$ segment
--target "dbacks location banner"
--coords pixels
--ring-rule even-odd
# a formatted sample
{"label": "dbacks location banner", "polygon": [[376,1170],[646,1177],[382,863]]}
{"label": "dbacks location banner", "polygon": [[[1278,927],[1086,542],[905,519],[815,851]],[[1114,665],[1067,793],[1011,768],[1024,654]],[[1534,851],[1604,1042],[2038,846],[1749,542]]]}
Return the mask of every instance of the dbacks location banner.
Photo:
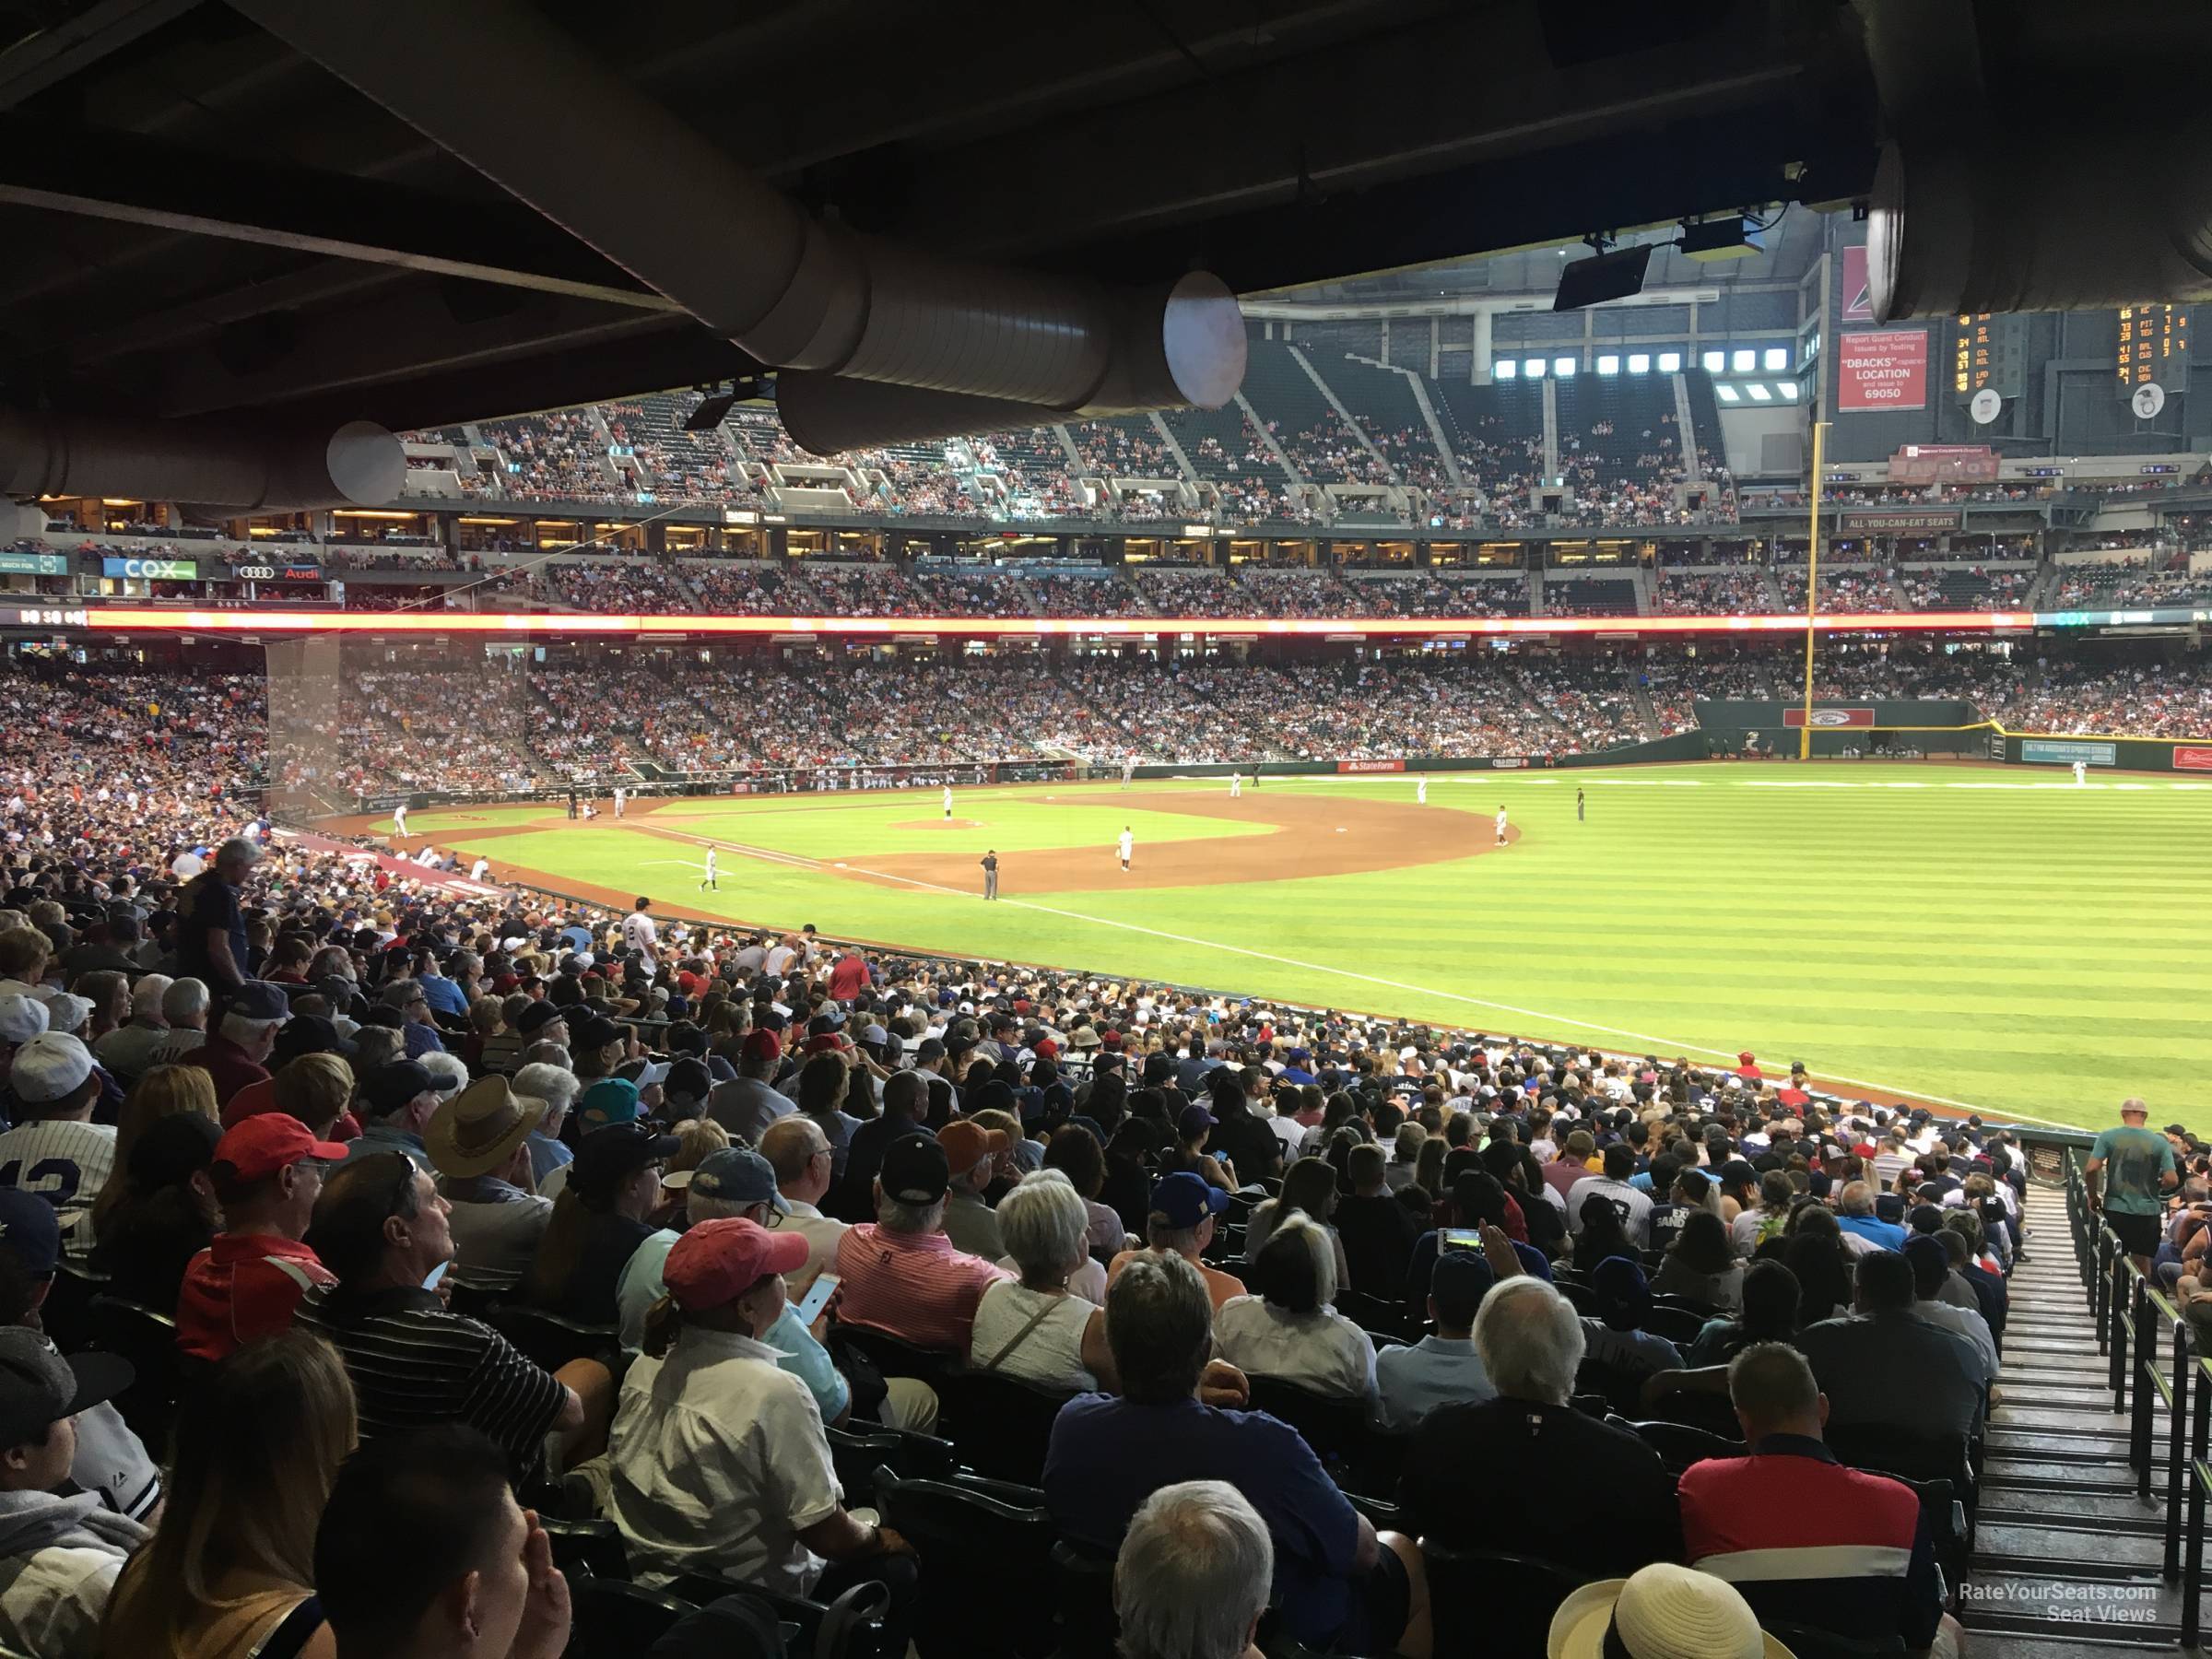
{"label": "dbacks location banner", "polygon": [[1926,406],[1928,335],[1924,329],[1871,331],[1841,334],[1837,340],[1837,408],[1840,413],[1921,410]]}

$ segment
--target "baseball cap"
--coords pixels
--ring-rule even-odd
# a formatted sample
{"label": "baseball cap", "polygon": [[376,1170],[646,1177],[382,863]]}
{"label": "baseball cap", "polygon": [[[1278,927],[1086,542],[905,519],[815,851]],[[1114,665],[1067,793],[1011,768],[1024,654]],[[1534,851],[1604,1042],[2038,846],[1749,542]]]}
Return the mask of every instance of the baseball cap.
{"label": "baseball cap", "polygon": [[667,1093],[702,1100],[712,1088],[712,1074],[704,1062],[696,1058],[686,1057],[670,1065],[665,1080]]}
{"label": "baseball cap", "polygon": [[1171,1228],[1179,1230],[1194,1228],[1208,1216],[1218,1216],[1227,1208],[1230,1195],[1226,1189],[1213,1186],[1197,1174],[1185,1171],[1167,1174],[1153,1185],[1149,1206],[1150,1212],[1163,1216]]}
{"label": "baseball cap", "polygon": [[663,1283],[681,1309],[700,1312],[725,1305],[769,1275],[793,1272],[806,1260],[809,1246],[804,1234],[770,1230],[742,1218],[718,1218],[693,1226],[672,1247],[663,1265]]}
{"label": "baseball cap", "polygon": [[61,1250],[59,1218],[53,1206],[39,1194],[12,1188],[0,1189],[0,1248],[12,1255],[33,1282],[52,1277],[56,1268]]}
{"label": "baseball cap", "polygon": [[224,1002],[226,1012],[252,1021],[274,1021],[281,1023],[289,1020],[289,1001],[283,988],[268,982],[247,981],[229,994]]}
{"label": "baseball cap", "polygon": [[215,1149],[215,1163],[228,1165],[234,1179],[241,1184],[262,1181],[287,1168],[309,1159],[331,1162],[345,1158],[347,1148],[342,1144],[317,1140],[300,1121],[285,1112],[273,1112],[251,1116],[223,1134]]}
{"label": "baseball cap", "polygon": [[987,1157],[1006,1150],[1011,1142],[1005,1131],[988,1130],[971,1121],[962,1119],[946,1124],[936,1135],[949,1168],[967,1171]]}
{"label": "baseball cap", "polygon": [[1635,1330],[1650,1305],[1649,1284],[1641,1264],[1626,1256],[1610,1256],[1600,1262],[1589,1276],[1604,1323],[1617,1330]]}
{"label": "baseball cap", "polygon": [[417,1061],[399,1059],[373,1068],[359,1081],[363,1099],[376,1115],[382,1116],[400,1110],[421,1094],[435,1090],[436,1084],[429,1070]]}
{"label": "baseball cap", "polygon": [[295,1015],[281,1030],[272,1052],[272,1070],[301,1055],[325,1053],[348,1055],[355,1052],[357,1045],[341,1033],[334,1020],[324,1014]]}
{"label": "baseball cap", "polygon": [[25,1103],[46,1103],[65,1098],[82,1086],[92,1072],[92,1057],[79,1039],[68,1033],[47,1031],[31,1038],[16,1050],[9,1077],[10,1088]]}
{"label": "baseball cap", "polygon": [[570,1023],[573,1049],[580,1053],[594,1052],[621,1039],[624,1033],[612,1020],[599,1015],[589,1015]]}
{"label": "baseball cap", "polygon": [[533,1036],[547,1025],[564,1018],[562,1006],[547,1001],[539,1000],[533,1002],[521,1012],[516,1020],[516,1029],[524,1036]]}
{"label": "baseball cap", "polygon": [[50,1018],[44,1003],[19,993],[0,995],[0,1041],[15,1043],[24,1042],[48,1030]]}
{"label": "baseball cap", "polygon": [[1876,1196],[1874,1203],[1875,1214],[1879,1220],[1891,1224],[1901,1224],[1907,1210],[1903,1195],[1896,1193],[1881,1193]]}
{"label": "baseball cap", "polygon": [[128,1361],[115,1356],[90,1352],[65,1358],[52,1350],[40,1334],[18,1325],[0,1329],[0,1444],[12,1448],[41,1438],[53,1423],[73,1417],[129,1389],[136,1374]]}
{"label": "baseball cap", "polygon": [[912,1205],[930,1205],[944,1197],[948,1190],[950,1166],[947,1150],[935,1138],[924,1134],[910,1134],[892,1141],[886,1147],[878,1176],[885,1194],[897,1202]]}
{"label": "baseball cap", "polygon": [[744,1206],[770,1203],[781,1213],[788,1209],[778,1190],[774,1170],[761,1154],[747,1147],[730,1147],[712,1153],[690,1172],[689,1190],[697,1194]]}
{"label": "baseball cap", "polygon": [[1177,1131],[1180,1139],[1193,1140],[1202,1132],[1217,1124],[1218,1119],[1206,1108],[1194,1104],[1183,1109],[1177,1118]]}
{"label": "baseball cap", "polygon": [[758,1028],[747,1034],[740,1047],[740,1059],[749,1062],[771,1062],[781,1059],[782,1046],[781,1039],[775,1030],[763,1028]]}
{"label": "baseball cap", "polygon": [[582,1198],[608,1199],[621,1181],[646,1165],[673,1157],[683,1144],[673,1135],[658,1135],[642,1124],[629,1122],[592,1130],[582,1137],[571,1164],[568,1186]]}
{"label": "baseball cap", "polygon": [[76,1033],[81,1030],[93,1010],[91,999],[58,991],[48,995],[43,1000],[48,1018],[48,1031]]}
{"label": "baseball cap", "polygon": [[577,1108],[582,1124],[588,1130],[633,1122],[638,1118],[640,1089],[636,1083],[618,1077],[595,1080],[581,1096]]}

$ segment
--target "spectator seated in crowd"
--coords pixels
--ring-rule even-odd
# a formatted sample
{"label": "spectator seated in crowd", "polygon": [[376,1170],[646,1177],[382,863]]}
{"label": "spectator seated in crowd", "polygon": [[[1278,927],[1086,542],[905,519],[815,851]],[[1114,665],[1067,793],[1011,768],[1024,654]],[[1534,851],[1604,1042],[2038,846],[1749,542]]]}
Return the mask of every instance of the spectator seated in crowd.
{"label": "spectator seated in crowd", "polygon": [[1255,1659],[1259,1622],[1270,1601],[1276,1553],[1266,1522],[1233,1485],[1220,1480],[1192,1480],[1160,1488],[1143,1502],[1129,1523],[1114,1564],[1113,1600],[1123,1659]]}
{"label": "spectator seated in crowd", "polygon": [[1090,1215],[1072,1183],[1059,1171],[1041,1171],[1022,1179],[999,1201],[997,1215],[1006,1247],[1020,1276],[989,1285],[977,1304],[969,1355],[970,1370],[1007,1375],[1070,1393],[1113,1389],[1116,1378],[1102,1308],[1073,1293],[1070,1277],[1091,1264],[1088,1247]]}
{"label": "spectator seated in crowd", "polygon": [[971,1347],[977,1309],[985,1290],[1006,1277],[993,1262],[959,1251],[942,1230],[952,1180],[946,1148],[928,1135],[915,1134],[890,1141],[884,1148],[881,1169],[874,1182],[877,1220],[853,1226],[839,1243],[839,1322],[865,1326],[923,1347],[965,1355]]}
{"label": "spectator seated in crowd", "polygon": [[180,1350],[194,1359],[214,1363],[260,1337],[288,1330],[300,1300],[311,1290],[329,1288],[337,1282],[303,1241],[322,1189],[322,1165],[343,1159],[345,1147],[317,1140],[299,1120],[280,1112],[250,1116],[216,1144],[208,1178],[224,1217],[224,1229],[189,1265],[176,1303]]}

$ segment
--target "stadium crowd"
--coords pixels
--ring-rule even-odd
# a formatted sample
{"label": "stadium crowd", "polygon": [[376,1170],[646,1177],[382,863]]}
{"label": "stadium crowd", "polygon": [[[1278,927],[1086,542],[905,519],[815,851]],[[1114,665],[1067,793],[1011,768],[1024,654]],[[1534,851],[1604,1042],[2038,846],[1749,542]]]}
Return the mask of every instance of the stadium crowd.
{"label": "stadium crowd", "polygon": [[[268,830],[232,785],[252,690],[209,684],[198,698],[63,675],[33,684],[78,741],[16,753],[0,934],[0,1644],[53,1656],[560,1653],[572,1620],[646,1617],[606,1581],[631,1578],[722,1644],[854,1594],[883,1653],[974,1652],[972,1534],[901,1494],[915,1474],[975,1469],[1104,1576],[1131,1659],[1238,1659],[1254,1634],[1317,1653],[1427,1654],[1474,1611],[1427,1563],[1500,1540],[1467,1491],[1569,1483],[1606,1502],[1516,1508],[1513,1551],[1606,1583],[1591,1605],[1628,1628],[1630,1655],[1759,1653],[1758,1623],[1954,1652],[1933,1531],[1911,1489],[1865,1470],[1916,1436],[1964,1445],[1978,1430],[2022,1233],[2023,1167],[2003,1132],[1808,1094],[1797,1071],[1598,1053],[1088,975],[928,959],[571,905],[483,883],[444,888]],[[1407,705],[1456,723],[1482,718],[1438,669],[1360,665],[1288,671],[1284,699],[1338,724],[1292,741],[1402,742]],[[1052,1626],[1051,1594],[996,1559],[994,1653]],[[1606,700],[1525,665],[1512,669],[1543,719],[1604,722]],[[1714,1455],[1690,1463],[1607,1410],[1711,1429]],[[1650,1597],[1700,1633],[1666,1649],[1633,1645]],[[1550,1622],[1541,1581],[1495,1597],[1491,1619]],[[1748,1548],[1804,1551],[1794,1573],[1735,1571]],[[1799,1541],[1768,1488],[1821,1524]]]}

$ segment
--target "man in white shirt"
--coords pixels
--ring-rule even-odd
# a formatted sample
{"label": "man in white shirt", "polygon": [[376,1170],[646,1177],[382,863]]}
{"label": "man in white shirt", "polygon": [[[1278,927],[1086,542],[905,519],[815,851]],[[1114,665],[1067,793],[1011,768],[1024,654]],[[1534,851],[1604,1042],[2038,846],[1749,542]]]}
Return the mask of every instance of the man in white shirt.
{"label": "man in white shirt", "polygon": [[1497,813],[1495,821],[1496,834],[1495,845],[1505,846],[1507,840],[1508,816],[1506,807],[1501,804]]}
{"label": "man in white shirt", "polygon": [[786,1284],[792,1296],[803,1298],[819,1274],[834,1267],[839,1243],[848,1230],[846,1223],[823,1215],[818,1206],[832,1183],[835,1153],[823,1129],[806,1116],[786,1116],[770,1124],[760,1136],[758,1147],[773,1170],[786,1212],[781,1228],[807,1239],[807,1258],[799,1267],[786,1272]]}
{"label": "man in white shirt", "polygon": [[648,973],[658,972],[657,949],[659,942],[656,924],[649,913],[651,900],[641,895],[637,898],[635,911],[625,918],[621,925],[621,936],[625,947],[640,952]]}
{"label": "man in white shirt", "polygon": [[1118,851],[1121,868],[1125,872],[1130,868],[1133,851],[1133,831],[1129,827],[1125,827],[1117,839]]}
{"label": "man in white shirt", "polygon": [[953,794],[950,786],[947,785],[942,789],[941,795],[943,817],[948,823],[953,815]]}
{"label": "man in white shirt", "polygon": [[622,786],[617,785],[612,792],[613,814],[618,819],[625,818],[626,792]]}
{"label": "man in white shirt", "polygon": [[394,828],[394,840],[405,840],[407,835],[406,818],[407,808],[403,802],[395,806],[393,813]]}
{"label": "man in white shirt", "polygon": [[486,857],[479,855],[473,864],[470,870],[470,877],[472,881],[482,883],[490,868],[489,862]]}
{"label": "man in white shirt", "polygon": [[1570,1232],[1578,1235],[1584,1230],[1583,1206],[1588,1197],[1601,1196],[1610,1201],[1620,1213],[1624,1230],[1639,1250],[1650,1247],[1653,1196],[1629,1184],[1636,1164],[1634,1151],[1623,1141],[1607,1145],[1603,1157],[1605,1173],[1582,1177],[1573,1182],[1564,1197]]}

